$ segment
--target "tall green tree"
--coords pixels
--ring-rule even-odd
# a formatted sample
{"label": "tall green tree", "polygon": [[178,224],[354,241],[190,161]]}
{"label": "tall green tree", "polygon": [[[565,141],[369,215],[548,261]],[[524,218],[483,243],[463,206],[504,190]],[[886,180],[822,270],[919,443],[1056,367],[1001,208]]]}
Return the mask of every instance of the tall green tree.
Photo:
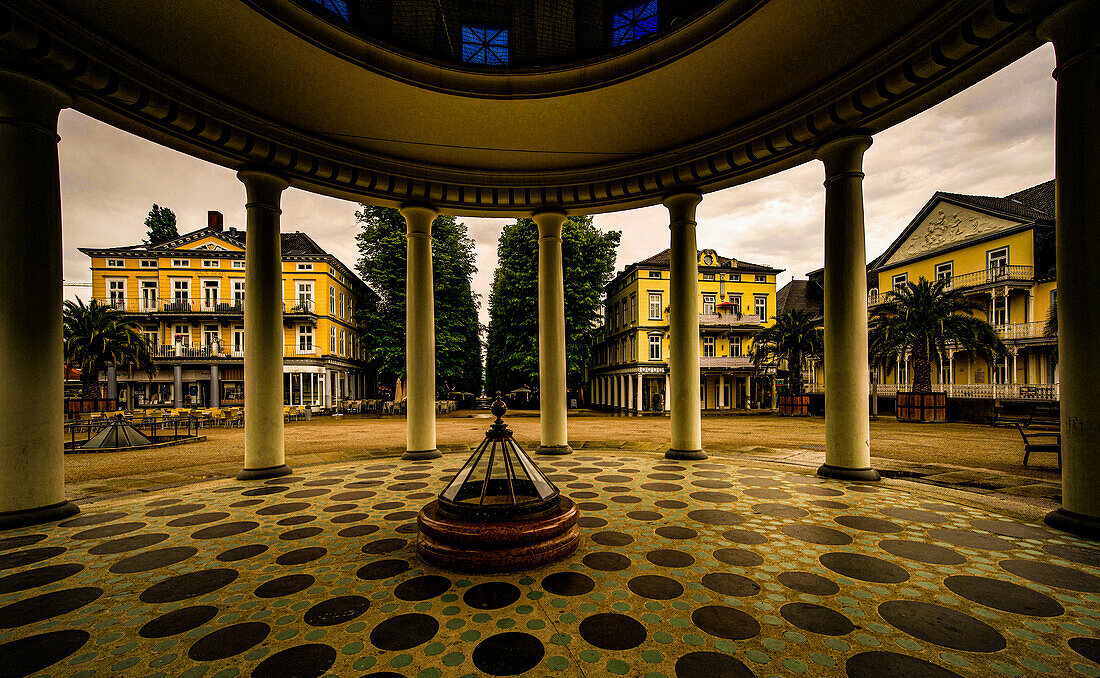
{"label": "tall green tree", "polygon": [[[487,338],[486,379],[488,390],[504,392],[523,385],[535,385],[538,381],[538,322],[537,303],[538,227],[532,219],[520,219],[503,227],[498,246],[498,260],[489,300],[490,319]],[[567,383],[571,389],[581,386],[590,354],[605,287],[614,275],[616,252],[621,236],[619,231],[600,232],[594,225],[590,216],[570,217],[564,224],[562,238],[567,370]]]}
{"label": "tall green tree", "polygon": [[64,302],[63,313],[63,336],[65,361],[69,368],[77,367],[81,370],[82,397],[95,400],[101,396],[98,375],[111,365],[132,375],[134,371],[147,371],[151,376],[156,371],[151,348],[137,326],[126,321],[117,309],[104,305],[93,299],[87,306],[81,300]]}
{"label": "tall green tree", "polygon": [[170,208],[161,207],[154,203],[144,222],[147,229],[147,236],[144,242],[148,245],[157,245],[175,238],[179,236],[177,228],[176,216]]}
{"label": "tall green tree", "polygon": [[762,330],[755,336],[751,355],[756,368],[766,365],[778,367],[780,361],[786,361],[788,374],[787,393],[791,395],[803,395],[802,367],[807,360],[815,360],[823,354],[823,335],[820,318],[817,314],[801,309],[795,310],[777,314],[774,318],[774,324]]}
{"label": "tall green tree", "polygon": [[[481,327],[478,321],[479,298],[472,292],[471,283],[476,271],[474,245],[464,224],[449,216],[438,216],[432,226],[433,269],[436,331],[436,365],[437,387],[441,394],[450,391],[467,391],[480,394],[482,380]],[[360,256],[357,265],[358,272],[379,296],[378,303],[361,309],[357,313],[361,336],[378,370],[380,382],[391,384],[405,376],[406,273],[407,261],[405,221],[397,209],[362,205],[355,215],[361,229],[356,237]]]}
{"label": "tall green tree", "polygon": [[876,358],[887,358],[887,366],[892,365],[897,356],[908,350],[914,365],[913,392],[931,393],[931,359],[934,354],[946,355],[947,344],[952,343],[983,358],[992,366],[996,357],[1005,355],[1007,351],[996,331],[984,318],[975,316],[974,312],[983,309],[981,302],[966,296],[958,289],[947,289],[948,278],[931,282],[922,277],[915,283],[911,282],[888,293],[885,302],[874,308],[869,321],[869,353]]}

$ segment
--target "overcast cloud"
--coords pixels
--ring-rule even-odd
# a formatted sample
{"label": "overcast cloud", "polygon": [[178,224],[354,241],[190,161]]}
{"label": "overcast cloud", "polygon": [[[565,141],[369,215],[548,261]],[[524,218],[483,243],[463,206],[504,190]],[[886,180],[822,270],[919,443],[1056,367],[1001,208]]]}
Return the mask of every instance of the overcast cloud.
{"label": "overcast cloud", "polygon": [[[882,252],[936,190],[985,195],[1005,195],[1054,178],[1054,55],[1049,44],[933,109],[877,135],[865,158],[865,192],[868,259]],[[172,151],[68,110],[59,124],[66,283],[89,283],[89,260],[76,248],[133,245],[145,237],[144,219],[153,202],[174,210],[182,233],[205,226],[207,210],[222,211],[226,226],[244,227],[244,190],[232,171]],[[765,179],[705,196],[698,210],[698,245],[726,256],[785,269],[780,285],[823,264],[823,173],[820,163],[812,162]],[[283,229],[304,231],[351,268],[356,261],[354,204],[293,189],[283,194]],[[661,206],[596,216],[598,227],[625,231],[618,255],[618,269],[668,247],[667,211]],[[477,247],[477,273],[473,289],[482,295],[481,322],[487,322],[486,302],[496,260],[496,244],[504,219],[464,218]],[[65,295],[87,297],[89,288],[70,285]]]}

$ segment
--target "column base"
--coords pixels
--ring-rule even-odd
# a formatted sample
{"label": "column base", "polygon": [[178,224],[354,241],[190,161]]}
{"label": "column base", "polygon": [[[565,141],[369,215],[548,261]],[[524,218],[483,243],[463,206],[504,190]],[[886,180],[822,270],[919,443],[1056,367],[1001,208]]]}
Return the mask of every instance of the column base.
{"label": "column base", "polygon": [[573,448],[567,444],[565,445],[541,445],[536,449],[535,453],[541,455],[565,455],[573,453]]}
{"label": "column base", "polygon": [[0,530],[34,525],[63,519],[79,513],[79,506],[69,501],[63,501],[56,504],[25,510],[5,512],[0,512]]}
{"label": "column base", "polygon": [[1063,507],[1048,513],[1043,520],[1049,526],[1080,536],[1095,540],[1100,540],[1100,518],[1065,510]]}
{"label": "column base", "polygon": [[827,464],[823,464],[817,471],[818,475],[824,477],[833,479],[859,481],[879,481],[881,477],[877,470],[870,467],[862,468],[854,468],[835,466]]}
{"label": "column base", "polygon": [[250,480],[274,478],[292,474],[292,469],[285,464],[276,466],[254,469],[245,468],[236,475],[236,480]]}
{"label": "column base", "polygon": [[682,460],[704,460],[709,457],[703,449],[692,450],[685,450],[669,449],[664,456],[667,459]]}
{"label": "column base", "polygon": [[402,460],[429,460],[442,457],[441,452],[437,449],[431,449],[433,450],[421,451],[416,451],[406,450],[401,457]]}

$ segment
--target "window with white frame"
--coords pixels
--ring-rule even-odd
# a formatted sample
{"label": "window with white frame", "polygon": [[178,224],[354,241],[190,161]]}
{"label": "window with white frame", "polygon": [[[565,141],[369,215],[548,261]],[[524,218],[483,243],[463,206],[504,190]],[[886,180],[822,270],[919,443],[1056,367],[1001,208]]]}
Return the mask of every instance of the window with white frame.
{"label": "window with white frame", "polygon": [[217,305],[219,301],[220,291],[220,280],[202,280],[202,309],[205,311],[212,311],[217,310]]}
{"label": "window with white frame", "polygon": [[661,278],[662,274],[661,275],[661,271],[655,270],[650,270],[649,273],[649,277],[652,278]]}
{"label": "window with white frame", "polygon": [[730,356],[737,357],[742,355],[742,339],[738,336],[734,336],[729,339],[730,351]]}
{"label": "window with white frame", "polygon": [[190,310],[182,307],[189,304],[190,294],[190,279],[174,279],[172,283],[173,298],[172,296],[173,303],[182,305],[176,310]]}
{"label": "window with white frame", "polygon": [[634,361],[637,360],[637,338],[635,334],[631,334],[630,339],[630,360]]}
{"label": "window with white frame", "polygon": [[330,354],[335,355],[336,353],[337,342],[336,335],[336,331],[335,327],[330,327]]}
{"label": "window with white frame", "polygon": [[309,325],[300,325],[298,328],[298,351],[302,353],[313,352],[313,327]]}
{"label": "window with white frame", "polygon": [[730,274],[728,279],[732,282],[739,282],[741,279],[741,275],[739,274]]}
{"label": "window with white frame", "polygon": [[215,324],[216,325],[204,325],[203,342],[206,347],[213,347],[215,343],[220,344],[220,333],[219,326]]}
{"label": "window with white frame", "polygon": [[767,282],[767,279],[766,274],[756,274],[754,278],[754,281],[758,283],[762,283]]}
{"label": "window with white frame", "polygon": [[234,355],[238,356],[243,355],[244,349],[244,330],[243,326],[238,325],[233,327],[232,343]]}
{"label": "window with white frame", "polygon": [[953,261],[938,263],[935,267],[935,278],[937,281],[943,279],[950,279],[953,275]]}
{"label": "window with white frame", "polygon": [[649,334],[649,360],[653,360],[658,361],[662,359],[662,336],[659,334]]}
{"label": "window with white frame", "polygon": [[185,347],[190,346],[190,325],[174,325],[174,343],[178,343]]}
{"label": "window with white frame", "polygon": [[157,310],[158,296],[158,281],[154,279],[150,280],[142,280],[140,283],[140,291],[141,310],[146,311],[153,311]]}
{"label": "window with white frame", "polygon": [[637,297],[636,293],[632,293],[630,297],[630,316],[631,322],[637,322]]}
{"label": "window with white frame", "polygon": [[190,259],[172,259],[171,266],[174,268],[190,268]]}
{"label": "window with white frame", "polygon": [[232,283],[232,301],[234,306],[238,311],[243,309],[245,298],[245,281],[242,279],[234,279]]}
{"label": "window with white frame", "polygon": [[658,292],[649,292],[649,320],[661,320],[663,317],[662,293]]}
{"label": "window with white frame", "polygon": [[741,315],[741,295],[737,294],[731,294],[729,298],[730,303],[732,306],[732,312],[737,315]]}
{"label": "window with white frame", "polygon": [[106,266],[110,268],[125,268],[125,261],[122,259],[106,259]]}
{"label": "window with white frame", "polygon": [[345,319],[346,315],[345,314],[346,306],[345,295],[342,291],[339,294],[339,313],[341,319]]}
{"label": "window with white frame", "polygon": [[715,313],[715,295],[711,294],[703,294],[703,314],[707,315],[711,315]]}
{"label": "window with white frame", "polygon": [[715,279],[715,274],[713,273],[703,273],[701,278],[705,281],[714,281]]}
{"label": "window with white frame", "polygon": [[990,323],[994,325],[1004,325],[1008,324],[1008,301],[1006,297],[996,297],[993,301]]}
{"label": "window with white frame", "polygon": [[754,312],[762,321],[768,318],[767,303],[767,295],[754,295]]}
{"label": "window with white frame", "polygon": [[329,288],[329,310],[331,316],[335,317],[336,313],[336,294],[335,287],[331,286]]}
{"label": "window with white frame", "polygon": [[344,329],[340,329],[340,355],[345,356],[347,355],[347,351],[346,332]]}
{"label": "window with white frame", "polygon": [[987,252],[987,267],[990,269],[998,269],[1006,267],[1009,265],[1009,247],[1003,247]]}
{"label": "window with white frame", "polygon": [[891,283],[893,290],[898,290],[901,288],[905,287],[908,282],[907,273],[903,273],[892,276]]}
{"label": "window with white frame", "polygon": [[703,337],[703,357],[715,357],[715,338],[711,336]]}
{"label": "window with white frame", "polygon": [[245,260],[232,260],[232,268],[237,269],[245,269]]}
{"label": "window with white frame", "polygon": [[125,279],[107,279],[107,301],[110,306],[121,309],[125,309],[125,303],[126,283]]}
{"label": "window with white frame", "polygon": [[313,263],[303,263],[299,262],[296,266],[296,271],[310,271],[314,270]]}
{"label": "window with white frame", "polygon": [[202,260],[202,268],[220,268],[220,260]]}
{"label": "window with white frame", "polygon": [[141,268],[157,268],[158,264],[158,260],[140,260],[140,264],[139,264]]}
{"label": "window with white frame", "polygon": [[157,326],[143,327],[142,334],[143,337],[149,345],[151,347],[155,349],[159,344],[159,330]]}
{"label": "window with white frame", "polygon": [[296,306],[295,310],[298,312],[308,312],[312,311],[313,305],[313,281],[298,281],[296,284]]}

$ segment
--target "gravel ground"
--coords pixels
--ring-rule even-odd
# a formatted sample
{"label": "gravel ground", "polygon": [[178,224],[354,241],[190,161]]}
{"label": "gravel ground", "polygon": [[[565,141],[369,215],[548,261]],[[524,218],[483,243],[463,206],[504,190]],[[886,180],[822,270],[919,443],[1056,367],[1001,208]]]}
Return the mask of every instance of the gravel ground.
{"label": "gravel ground", "polygon": [[[906,424],[885,416],[871,423],[872,456],[912,463],[933,463],[999,471],[1055,481],[1060,477],[1051,455],[1032,458],[1036,468],[1021,469],[1022,443],[1015,429],[956,423],[932,425]],[[66,484],[83,483],[122,476],[193,471],[197,468],[239,464],[243,457],[244,438],[242,429],[207,429],[207,440],[196,444],[141,451],[66,455]],[[290,422],[285,427],[287,464],[314,462],[349,454],[405,446],[405,419],[350,415],[342,417],[320,417],[308,422]],[[704,416],[702,426],[704,446],[716,450],[748,450],[755,447],[824,450],[824,418],[782,418],[772,415],[737,416]],[[669,439],[668,417],[612,416],[583,412],[569,418],[570,441],[604,441],[615,444],[666,445]],[[484,411],[459,411],[437,421],[438,445],[477,445],[492,418]],[[538,445],[539,423],[537,413],[513,412],[506,417],[518,440],[529,451]]]}

